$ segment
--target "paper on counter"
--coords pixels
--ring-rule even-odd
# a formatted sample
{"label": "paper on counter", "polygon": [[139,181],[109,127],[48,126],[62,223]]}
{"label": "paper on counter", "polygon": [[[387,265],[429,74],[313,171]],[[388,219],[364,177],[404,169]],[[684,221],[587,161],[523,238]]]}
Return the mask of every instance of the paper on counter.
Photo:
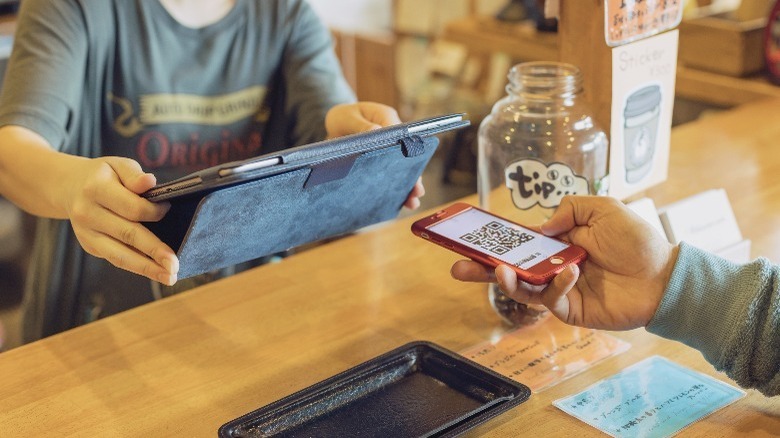
{"label": "paper on counter", "polygon": [[737,244],[743,240],[737,221],[726,192],[724,189],[711,189],[676,202],[661,209],[660,214],[660,219],[670,241],[675,244],[684,241],[705,250],[714,252],[726,247]]}
{"label": "paper on counter", "polygon": [[558,383],[583,371],[602,359],[624,352],[630,348],[630,344],[604,332],[567,325],[549,314],[541,320],[531,325],[519,328],[504,335],[496,341],[488,341],[462,351],[462,355],[501,374],[527,385],[532,391],[537,392]]}
{"label": "paper on counter", "polygon": [[557,408],[614,437],[666,437],[671,436],[695,422],[743,397],[745,392],[704,374],[688,369],[659,356],[653,356],[593,385],[583,392],[552,402]]}

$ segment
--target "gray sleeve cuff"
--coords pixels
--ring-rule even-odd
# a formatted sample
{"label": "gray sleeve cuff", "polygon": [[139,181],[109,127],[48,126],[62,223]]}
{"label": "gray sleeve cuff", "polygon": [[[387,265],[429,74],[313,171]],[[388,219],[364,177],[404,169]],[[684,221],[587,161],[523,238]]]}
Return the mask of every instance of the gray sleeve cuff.
{"label": "gray sleeve cuff", "polygon": [[681,243],[677,260],[662,300],[654,316],[647,327],[647,331],[669,339],[679,341],[700,351],[706,359],[718,369],[725,372],[743,387],[756,387],[766,393],[777,392],[780,388],[780,355],[778,347],[780,339],[780,296],[778,284],[778,267],[772,265],[765,259],[759,259],[741,266],[685,243]]}

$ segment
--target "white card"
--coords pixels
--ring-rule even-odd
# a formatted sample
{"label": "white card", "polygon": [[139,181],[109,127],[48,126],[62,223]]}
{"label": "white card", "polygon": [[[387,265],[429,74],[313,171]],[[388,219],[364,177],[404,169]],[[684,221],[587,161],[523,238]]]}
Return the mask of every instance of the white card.
{"label": "white card", "polygon": [[677,59],[678,30],[674,30],[652,37],[617,47],[612,50],[612,101],[610,143],[610,182],[609,195],[621,199],[627,198],[663,181],[667,178]]}
{"label": "white card", "polygon": [[716,252],[741,242],[742,236],[725,190],[721,189],[715,189],[706,191],[682,200],[663,208],[660,215],[661,220],[669,240],[674,244],[684,241],[707,251]]}

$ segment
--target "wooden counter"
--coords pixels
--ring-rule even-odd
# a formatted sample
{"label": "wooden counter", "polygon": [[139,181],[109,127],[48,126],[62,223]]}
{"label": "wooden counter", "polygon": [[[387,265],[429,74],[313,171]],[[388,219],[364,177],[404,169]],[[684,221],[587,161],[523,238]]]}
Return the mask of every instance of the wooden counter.
{"label": "wooden counter", "polygon": [[[489,307],[484,286],[453,281],[447,272],[457,256],[424,243],[409,232],[410,223],[420,215],[381,226],[269,265],[0,354],[0,436],[213,436],[223,423],[412,340],[429,340],[457,352],[505,331]],[[674,129],[670,181],[650,191],[659,206],[709,188],[726,187],[744,235],[753,240],[753,253],[780,260],[780,100],[753,104]],[[629,351],[603,361],[579,375],[532,396],[529,401],[477,428],[475,436],[602,436],[596,430],[553,407],[551,401],[574,393],[651,355],[661,355],[722,380],[730,381],[704,361],[699,352],[640,330],[615,334],[633,344]],[[780,432],[780,398],[769,399],[751,390],[746,397],[687,428],[681,436],[770,436]]]}

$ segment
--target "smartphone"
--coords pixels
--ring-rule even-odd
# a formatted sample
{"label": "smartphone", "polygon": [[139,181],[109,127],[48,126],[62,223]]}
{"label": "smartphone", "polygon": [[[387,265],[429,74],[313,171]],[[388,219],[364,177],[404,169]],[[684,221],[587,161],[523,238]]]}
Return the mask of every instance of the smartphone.
{"label": "smartphone", "polygon": [[422,238],[451,250],[492,268],[504,263],[513,268],[521,280],[536,285],[546,284],[557,274],[570,264],[579,264],[587,258],[587,252],[582,248],[555,238],[548,237],[515,223],[465,203],[455,203],[432,215],[416,221],[412,226],[412,232]]}

